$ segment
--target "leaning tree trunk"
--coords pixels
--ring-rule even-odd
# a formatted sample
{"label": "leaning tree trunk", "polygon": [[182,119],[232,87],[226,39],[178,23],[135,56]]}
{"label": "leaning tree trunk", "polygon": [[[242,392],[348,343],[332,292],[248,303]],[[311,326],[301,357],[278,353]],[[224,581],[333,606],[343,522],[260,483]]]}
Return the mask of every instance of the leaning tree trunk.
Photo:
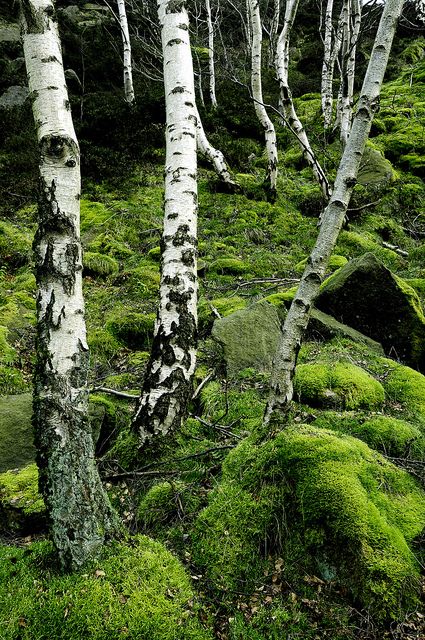
{"label": "leaning tree trunk", "polygon": [[166,146],[164,227],[162,241],[160,300],[151,355],[140,398],[134,418],[134,428],[138,431],[142,446],[156,436],[165,436],[177,429],[186,413],[192,390],[192,382],[196,361],[197,319],[197,273],[196,269],[197,239],[197,183],[196,134],[197,122],[192,62],[189,37],[189,24],[187,12],[183,5],[172,0],[158,0],[158,11],[162,32],[162,43],[164,58],[164,79],[166,110]]}
{"label": "leaning tree trunk", "polygon": [[34,423],[41,491],[49,514],[53,539],[63,568],[74,568],[81,565],[100,549],[105,540],[116,528],[115,518],[96,469],[93,444],[88,415],[87,375],[89,366],[82,289],[82,261],[79,226],[80,178],[80,154],[74,130],[64,75],[60,43],[52,0],[21,0],[24,53],[40,154],[40,169],[39,224],[34,241],[37,287],[37,334],[34,385]]}
{"label": "leaning tree trunk", "polygon": [[305,130],[296,112],[288,82],[289,62],[289,42],[290,34],[298,7],[299,0],[287,0],[283,27],[278,39],[276,51],[275,66],[280,89],[280,96],[284,119],[286,123],[296,137],[305,158],[312,169],[314,175],[327,201],[330,194],[330,187],[324,171],[319,163],[311,146]]}
{"label": "leaning tree trunk", "polygon": [[222,152],[211,145],[206,136],[198,110],[196,108],[197,126],[197,148],[201,154],[205,156],[212,164],[219,178],[232,189],[236,187],[237,185],[233,179],[228,168]]}
{"label": "leaning tree trunk", "polygon": [[286,319],[274,361],[271,384],[271,391],[265,414],[265,423],[269,422],[272,415],[287,408],[293,396],[293,388],[292,381],[298,353],[304,333],[308,323],[312,307],[319,292],[329,259],[345,217],[352,191],[356,183],[358,171],[370,129],[374,113],[378,110],[380,91],[397,23],[403,4],[403,0],[387,0],[382,15],[349,137],[338,169],[333,195],[323,214],[321,228],[315,245],[309,258],[297,292]]}
{"label": "leaning tree trunk", "polygon": [[262,28],[259,5],[259,0],[249,0],[249,14],[252,27],[251,66],[251,86],[254,103],[255,112],[260,123],[264,130],[265,136],[267,160],[267,169],[266,182],[269,184],[272,195],[276,192],[276,186],[278,166],[278,159],[276,135],[274,126],[268,115],[263,101],[261,73],[262,47]]}
{"label": "leaning tree trunk", "polygon": [[132,68],[131,46],[125,4],[125,0],[117,0],[121,32],[122,36],[123,46],[124,76],[124,89],[125,99],[131,106],[135,101],[135,97],[133,85]]}
{"label": "leaning tree trunk", "polygon": [[208,49],[209,71],[209,87],[210,99],[213,109],[216,109],[218,105],[217,103],[215,85],[215,68],[214,45],[214,33],[212,19],[210,0],[205,0],[206,4],[207,21],[208,33]]}
{"label": "leaning tree trunk", "polygon": [[345,76],[343,84],[344,89],[342,97],[341,114],[341,122],[340,139],[344,147],[347,142],[351,126],[352,118],[354,89],[355,67],[355,63],[357,43],[359,37],[361,21],[361,5],[359,0],[350,0],[350,6],[349,17],[348,21],[350,26],[349,31],[350,36],[345,67]]}

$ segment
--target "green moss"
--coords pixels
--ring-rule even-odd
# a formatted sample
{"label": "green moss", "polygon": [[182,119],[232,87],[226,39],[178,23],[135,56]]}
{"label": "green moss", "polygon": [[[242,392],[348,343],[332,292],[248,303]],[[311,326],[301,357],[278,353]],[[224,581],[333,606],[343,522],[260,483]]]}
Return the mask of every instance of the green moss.
{"label": "green moss", "polygon": [[27,390],[29,386],[22,373],[19,369],[9,366],[0,365],[0,395],[17,394]]}
{"label": "green moss", "polygon": [[38,491],[38,470],[36,464],[31,464],[19,470],[10,471],[0,474],[0,502],[4,508],[6,504],[13,505],[14,508],[22,510],[24,514],[28,515],[38,512],[44,511],[44,503]]}
{"label": "green moss", "polygon": [[32,236],[27,230],[23,230],[8,222],[4,221],[0,221],[0,262],[14,268],[21,266],[29,262],[32,242]]}
{"label": "green moss", "polygon": [[397,269],[403,266],[403,258],[391,249],[386,249],[379,245],[373,235],[367,232],[360,233],[353,231],[342,231],[339,236],[336,251],[341,254],[349,258],[357,257],[369,252],[375,254],[389,269]]}
{"label": "green moss", "polygon": [[392,401],[402,404],[406,410],[415,414],[419,414],[419,418],[425,418],[425,376],[411,368],[393,363],[385,380],[385,387],[386,393]]}
{"label": "green moss", "polygon": [[139,299],[145,299],[156,298],[158,293],[160,278],[158,270],[151,266],[144,265],[137,268],[127,271],[122,274],[123,284],[124,284],[126,293]]}
{"label": "green moss", "polygon": [[116,274],[119,269],[119,264],[114,258],[100,253],[86,252],[84,255],[83,263],[84,269],[84,274],[94,277],[98,276],[103,277]]}
{"label": "green moss", "polygon": [[294,298],[298,288],[298,286],[295,286],[285,291],[268,296],[264,299],[272,304],[279,307],[283,305],[288,305],[286,304],[291,303]]}
{"label": "green moss", "polygon": [[149,250],[147,256],[148,254],[148,257],[155,261],[159,261],[161,257],[161,250],[159,246],[158,246]]}
{"label": "green moss", "polygon": [[329,364],[325,362],[312,364],[302,364],[297,367],[294,382],[294,390],[302,402],[315,406],[339,406],[345,409],[372,408],[380,405],[384,402],[385,396],[384,390],[381,384],[365,371],[355,365],[344,363]]}
{"label": "green moss", "polygon": [[224,297],[214,299],[210,301],[202,297],[200,298],[198,306],[198,326],[200,331],[204,333],[210,333],[213,323],[217,316],[214,310],[215,308],[222,318],[247,307],[247,300],[238,296],[234,296],[228,298]]}
{"label": "green moss", "polygon": [[0,622],[4,640],[35,640],[50,640],[54,638],[65,640],[107,640],[120,637],[145,638],[152,640],[207,640],[210,636],[197,621],[193,604],[193,595],[188,578],[179,562],[159,543],[139,535],[127,544],[115,544],[105,551],[103,559],[79,572],[64,576],[57,573],[52,562],[52,546],[48,543],[37,543],[26,549],[7,547],[0,548]]}
{"label": "green moss", "polygon": [[8,344],[7,338],[10,331],[5,327],[0,325],[0,364],[13,364],[17,357],[16,351],[13,347]]}
{"label": "green moss", "polygon": [[88,344],[90,349],[91,359],[95,362],[99,361],[104,362],[109,362],[111,358],[117,355],[121,348],[120,342],[108,331],[102,328],[97,328],[88,331]]}
{"label": "green moss", "polygon": [[250,266],[246,263],[236,258],[227,258],[223,257],[216,260],[211,266],[211,270],[223,275],[236,275],[245,274],[250,271]]}
{"label": "green moss", "polygon": [[[338,269],[348,262],[347,258],[345,256],[341,256],[334,253],[330,258],[327,269],[328,272],[332,272]],[[294,266],[294,270],[298,273],[303,273],[304,270],[307,263],[307,258],[305,258]]]}
{"label": "green moss", "polygon": [[389,456],[396,457],[406,457],[423,458],[425,451],[425,442],[420,430],[416,427],[405,421],[387,416],[377,416],[359,424],[352,429],[351,433],[365,442],[371,447]]}
{"label": "green moss", "polygon": [[31,423],[32,409],[32,399],[30,393],[1,397],[0,398],[0,472],[16,468],[20,468],[35,460],[35,449],[33,445],[33,435]]}
{"label": "green moss", "polygon": [[152,338],[155,319],[155,314],[145,314],[132,312],[113,317],[108,320],[106,326],[107,330],[118,340],[129,348],[137,350],[142,350],[150,347]]}
{"label": "green moss", "polygon": [[195,558],[215,583],[240,590],[250,590],[257,580],[262,582],[268,554],[281,554],[286,572],[298,572],[299,578],[310,571],[327,576],[332,568],[333,579],[346,588],[379,619],[398,617],[405,608],[415,606],[418,586],[418,564],[409,546],[425,525],[425,504],[424,495],[407,473],[396,468],[355,438],[308,426],[289,428],[269,441],[256,446],[252,440],[244,440],[226,459],[223,466],[223,480],[211,495],[209,504],[198,516]]}

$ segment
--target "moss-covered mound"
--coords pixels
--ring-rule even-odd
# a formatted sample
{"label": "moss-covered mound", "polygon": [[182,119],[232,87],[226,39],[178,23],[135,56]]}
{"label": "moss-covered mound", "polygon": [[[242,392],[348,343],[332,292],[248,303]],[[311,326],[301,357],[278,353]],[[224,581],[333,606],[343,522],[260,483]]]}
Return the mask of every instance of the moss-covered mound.
{"label": "moss-covered mound", "polygon": [[380,405],[384,402],[385,394],[383,386],[369,374],[358,366],[347,363],[336,362],[338,363],[317,362],[312,364],[302,364],[297,367],[294,382],[294,390],[300,401],[311,406],[326,407],[339,407],[346,409],[372,408]]}
{"label": "moss-covered mound", "polygon": [[310,426],[300,426],[281,433],[272,440],[257,446],[249,440],[242,442],[226,459],[223,469],[223,480],[211,495],[210,503],[200,514],[197,521],[198,540],[195,544],[195,559],[215,584],[225,589],[249,590],[264,576],[270,554],[281,554],[287,572],[313,572],[326,580],[336,580],[351,592],[352,597],[381,619],[399,615],[403,609],[415,604],[419,576],[418,565],[409,545],[421,532],[425,524],[425,496],[408,474],[398,469],[357,439]]}
{"label": "moss-covered mound", "polygon": [[38,491],[38,470],[35,464],[31,464],[22,469],[10,471],[0,474],[0,532],[8,534],[13,533],[25,534],[34,532],[45,526],[45,509],[43,500]]}
{"label": "moss-covered mound", "polygon": [[19,395],[13,395],[0,398],[0,473],[9,469],[20,468],[34,460],[35,456],[35,449],[33,443],[33,433],[31,425],[32,405],[32,399],[31,394],[21,394]]}
{"label": "moss-covered mound", "polygon": [[0,624],[3,640],[60,640],[108,640],[123,638],[158,640],[208,640],[209,634],[202,629],[195,616],[193,606],[193,595],[188,578],[179,562],[160,544],[140,535],[128,544],[116,545],[108,550],[101,561],[73,575],[59,575],[55,570],[50,543],[37,543],[26,549],[0,547]]}

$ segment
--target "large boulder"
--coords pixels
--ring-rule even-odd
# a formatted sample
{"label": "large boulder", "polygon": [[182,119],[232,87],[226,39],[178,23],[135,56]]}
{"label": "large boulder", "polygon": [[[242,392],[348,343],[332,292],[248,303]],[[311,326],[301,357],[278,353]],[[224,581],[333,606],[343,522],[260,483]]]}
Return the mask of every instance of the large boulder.
{"label": "large boulder", "polygon": [[35,450],[33,442],[33,433],[31,424],[32,408],[32,398],[30,393],[6,396],[0,398],[0,473],[10,469],[21,468],[34,461],[35,457]]}
{"label": "large boulder", "polygon": [[29,91],[27,87],[19,86],[10,86],[0,97],[0,108],[8,109],[12,109],[17,107],[21,107],[29,96]]}
{"label": "large boulder", "polygon": [[266,301],[261,301],[228,316],[215,321],[212,330],[212,336],[223,346],[223,353],[229,377],[234,377],[241,370],[248,368],[253,368],[259,371],[270,371],[281,331],[281,320],[280,313],[275,306]]}
{"label": "large boulder", "polygon": [[425,371],[425,319],[417,293],[404,281],[389,270],[371,253],[367,253],[344,266],[325,282],[316,303],[319,309],[330,314],[340,321],[380,342],[388,355],[422,371]]}

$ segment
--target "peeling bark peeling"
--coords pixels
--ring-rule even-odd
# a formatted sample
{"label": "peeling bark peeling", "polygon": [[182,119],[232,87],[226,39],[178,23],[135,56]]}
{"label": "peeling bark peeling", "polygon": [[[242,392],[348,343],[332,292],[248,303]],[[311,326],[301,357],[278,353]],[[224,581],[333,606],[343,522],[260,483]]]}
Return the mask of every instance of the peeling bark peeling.
{"label": "peeling bark peeling", "polygon": [[284,118],[296,137],[306,160],[311,167],[314,175],[326,199],[329,199],[330,193],[330,187],[325,174],[312,149],[304,128],[296,113],[288,81],[289,63],[289,42],[290,34],[298,7],[299,0],[287,0],[283,27],[277,42],[275,62],[276,71],[280,89],[280,95]]}
{"label": "peeling bark peeling", "polygon": [[117,0],[119,17],[120,24],[123,44],[124,73],[124,89],[125,99],[129,104],[133,104],[135,100],[134,88],[133,87],[132,69],[131,46],[126,11],[125,4],[125,0]]}
{"label": "peeling bark peeling", "polygon": [[178,428],[187,411],[187,406],[192,393],[192,382],[196,361],[197,321],[197,163],[196,153],[197,135],[197,113],[195,102],[194,81],[189,36],[189,25],[187,12],[183,5],[172,0],[158,0],[158,11],[162,32],[162,43],[164,55],[164,81],[166,105],[166,150],[164,227],[162,241],[160,300],[154,334],[152,351],[133,423],[143,445],[157,436],[164,436]]}
{"label": "peeling bark peeling", "polygon": [[337,173],[334,191],[330,201],[324,212],[318,238],[310,256],[299,287],[286,319],[274,361],[271,384],[271,390],[264,418],[266,424],[280,411],[285,411],[293,396],[293,387],[292,383],[297,357],[305,330],[308,324],[311,310],[319,292],[328,262],[344,220],[353,188],[356,183],[357,175],[374,114],[379,109],[379,96],[397,23],[403,4],[403,0],[387,0],[384,7],[374,45],[360,95],[350,134]]}
{"label": "peeling bark peeling", "polygon": [[210,0],[205,0],[206,6],[207,19],[208,35],[208,48],[209,70],[209,88],[211,104],[214,109],[218,106],[216,97],[215,84],[215,71],[214,48],[214,33],[212,19]]}
{"label": "peeling bark peeling", "polygon": [[197,147],[200,153],[209,159],[213,166],[217,174],[223,182],[232,187],[237,186],[232,178],[222,153],[220,150],[214,148],[209,142],[206,135],[197,109],[196,108],[197,126]]}
{"label": "peeling bark peeling", "polygon": [[266,181],[269,182],[272,195],[276,190],[276,186],[278,167],[278,159],[276,135],[273,123],[270,119],[264,106],[262,91],[261,69],[262,29],[259,6],[259,0],[248,0],[250,21],[252,28],[251,63],[251,85],[256,115],[265,133],[266,150],[268,163]]}
{"label": "peeling bark peeling", "polygon": [[82,290],[82,266],[79,224],[80,178],[80,157],[67,95],[59,37],[54,16],[54,6],[51,0],[21,0],[24,53],[40,152],[39,226],[34,241],[37,287],[37,357],[34,379],[34,410],[33,419],[40,477],[40,486],[50,518],[52,536],[63,568],[74,568],[81,565],[98,551],[104,542],[117,528],[114,514],[101,484],[94,458],[94,450],[88,416],[88,400],[87,377],[89,363]]}

